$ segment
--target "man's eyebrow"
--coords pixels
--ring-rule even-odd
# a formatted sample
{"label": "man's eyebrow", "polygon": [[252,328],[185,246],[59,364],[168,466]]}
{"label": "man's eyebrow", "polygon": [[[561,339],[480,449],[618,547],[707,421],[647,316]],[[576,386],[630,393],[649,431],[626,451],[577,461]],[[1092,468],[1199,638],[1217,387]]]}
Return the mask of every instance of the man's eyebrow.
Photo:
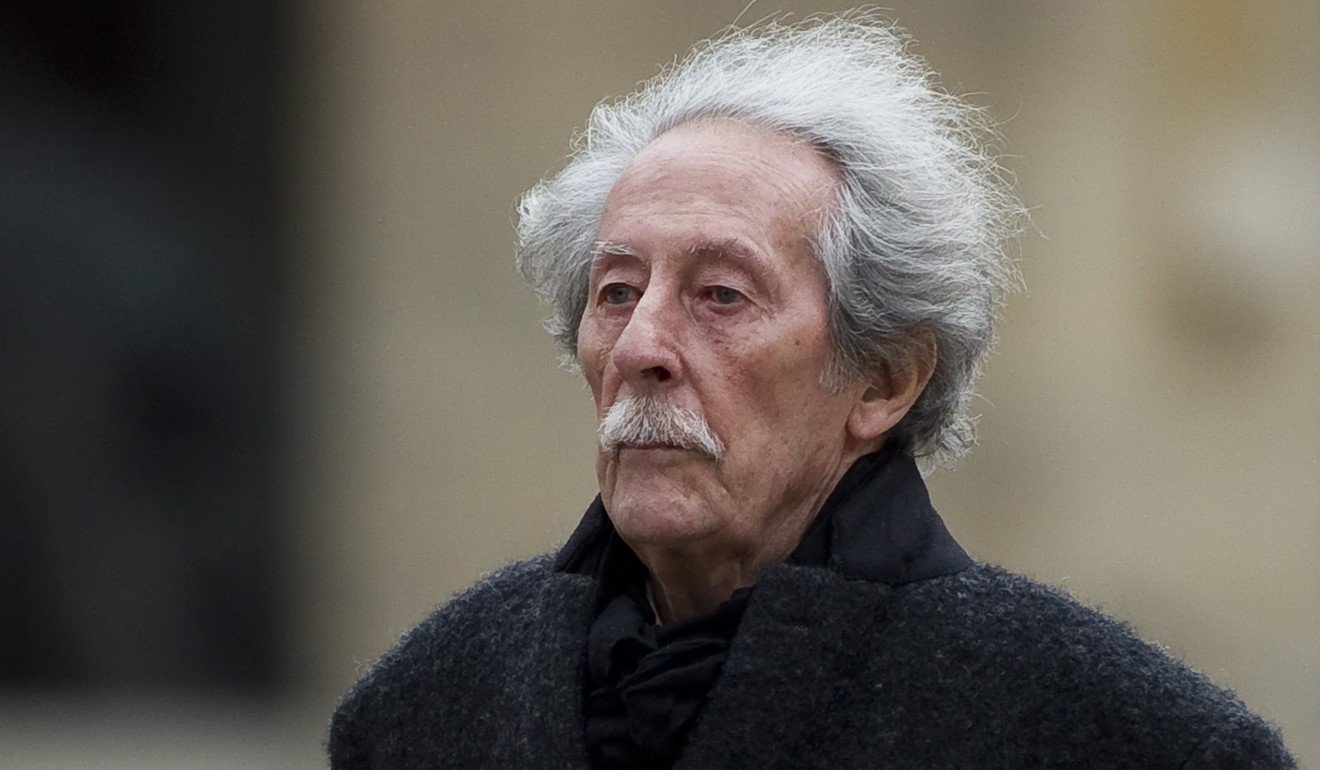
{"label": "man's eyebrow", "polygon": [[753,265],[759,265],[764,263],[764,258],[758,251],[736,238],[703,241],[693,246],[690,252],[696,255],[709,255],[719,259],[728,259],[734,262]]}
{"label": "man's eyebrow", "polygon": [[608,241],[596,241],[592,247],[589,268],[593,276],[599,271],[604,269],[615,262],[610,258],[627,257],[637,259],[636,251],[622,244]]}
{"label": "man's eyebrow", "polygon": [[593,244],[591,254],[594,262],[605,256],[637,256],[635,252],[627,246],[619,243],[604,241],[598,241]]}
{"label": "man's eyebrow", "polygon": [[[738,238],[721,238],[701,241],[687,249],[693,255],[711,258],[717,261],[726,260],[746,268],[752,268],[765,264],[765,257],[757,250]],[[625,244],[608,241],[598,241],[593,244],[591,255],[591,263],[593,270],[597,268],[610,257],[624,257],[639,258],[638,252]]]}

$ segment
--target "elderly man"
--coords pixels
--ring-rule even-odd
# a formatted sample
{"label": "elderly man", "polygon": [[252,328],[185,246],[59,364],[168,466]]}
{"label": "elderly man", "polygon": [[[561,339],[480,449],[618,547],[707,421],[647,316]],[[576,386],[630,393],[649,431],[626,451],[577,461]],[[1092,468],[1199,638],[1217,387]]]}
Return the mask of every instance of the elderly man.
{"label": "elderly man", "polygon": [[1002,249],[1021,212],[979,139],[986,128],[980,113],[942,92],[889,28],[864,14],[788,26],[767,25],[708,42],[627,99],[597,107],[568,167],[524,196],[520,212],[520,270],[555,310],[549,326],[589,383],[599,415],[598,497],[562,550],[497,572],[426,619],[365,675],[336,713],[328,746],[334,767],[795,768],[1022,766],[1280,767],[1292,763],[1277,734],[1229,694],[1135,637],[1130,630],[1054,590],[967,557],[932,510],[916,461],[949,462],[973,442],[967,402],[1013,270]]}

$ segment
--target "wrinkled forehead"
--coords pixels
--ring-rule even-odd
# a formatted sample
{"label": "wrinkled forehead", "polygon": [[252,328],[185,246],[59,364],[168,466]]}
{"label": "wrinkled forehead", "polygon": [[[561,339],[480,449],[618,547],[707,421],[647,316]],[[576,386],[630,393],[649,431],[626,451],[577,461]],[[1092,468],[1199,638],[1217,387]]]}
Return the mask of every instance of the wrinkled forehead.
{"label": "wrinkled forehead", "polygon": [[789,134],[726,120],[686,124],[663,134],[635,156],[616,181],[606,201],[600,223],[599,240],[616,248],[645,248],[644,244],[629,243],[629,239],[670,238],[675,249],[707,249],[712,244],[742,245],[766,252],[797,251],[811,243],[827,210],[833,204],[837,173],[833,163],[820,154],[813,145]]}

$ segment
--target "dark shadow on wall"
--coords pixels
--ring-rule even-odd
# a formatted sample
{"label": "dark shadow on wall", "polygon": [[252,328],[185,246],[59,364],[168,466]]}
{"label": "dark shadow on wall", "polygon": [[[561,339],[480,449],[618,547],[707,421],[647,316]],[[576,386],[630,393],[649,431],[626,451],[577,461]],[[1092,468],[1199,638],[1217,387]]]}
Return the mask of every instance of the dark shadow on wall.
{"label": "dark shadow on wall", "polygon": [[214,688],[264,693],[279,685],[280,547],[284,520],[274,494],[279,427],[277,329],[285,288],[279,136],[281,22],[267,3],[57,2],[10,0],[0,7],[0,373],[0,689]]}

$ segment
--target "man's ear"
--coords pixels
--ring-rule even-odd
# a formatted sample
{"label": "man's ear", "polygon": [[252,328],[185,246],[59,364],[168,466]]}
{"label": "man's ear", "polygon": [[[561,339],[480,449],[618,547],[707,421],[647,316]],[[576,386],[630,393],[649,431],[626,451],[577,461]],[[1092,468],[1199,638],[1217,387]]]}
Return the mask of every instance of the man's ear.
{"label": "man's ear", "polygon": [[933,372],[937,358],[937,348],[933,335],[924,331],[912,339],[903,360],[891,362],[865,386],[846,423],[849,434],[859,445],[866,445],[877,441],[901,421],[924,390]]}

